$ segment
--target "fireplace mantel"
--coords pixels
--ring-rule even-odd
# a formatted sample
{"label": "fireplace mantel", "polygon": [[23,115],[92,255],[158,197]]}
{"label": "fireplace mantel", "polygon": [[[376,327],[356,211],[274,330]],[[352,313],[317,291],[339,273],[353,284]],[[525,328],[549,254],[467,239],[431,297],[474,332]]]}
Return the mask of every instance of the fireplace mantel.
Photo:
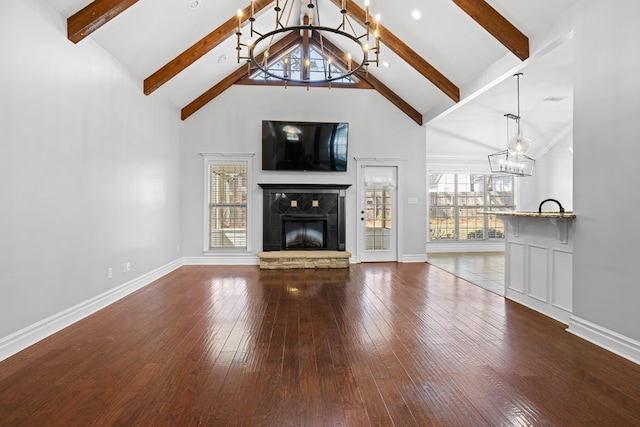
{"label": "fireplace mantel", "polygon": [[266,190],[276,190],[280,191],[287,190],[328,190],[332,191],[339,190],[345,190],[351,186],[351,184],[308,184],[300,183],[284,184],[262,183],[257,184],[262,188]]}
{"label": "fireplace mantel", "polygon": [[282,184],[263,183],[258,184],[263,190],[263,251],[275,251],[286,250],[283,243],[283,222],[292,218],[316,218],[320,216],[326,218],[326,246],[323,250],[345,251],[346,247],[345,240],[345,202],[346,190],[351,184]]}

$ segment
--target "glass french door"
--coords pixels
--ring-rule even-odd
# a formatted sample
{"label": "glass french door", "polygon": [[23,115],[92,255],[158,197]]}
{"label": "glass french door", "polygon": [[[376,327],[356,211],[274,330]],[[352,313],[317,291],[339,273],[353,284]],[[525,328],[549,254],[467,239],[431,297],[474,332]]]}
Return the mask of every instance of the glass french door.
{"label": "glass french door", "polygon": [[362,173],[361,180],[359,221],[360,229],[360,262],[373,262],[396,261],[397,257],[396,243],[397,239],[396,208],[396,194],[397,168],[393,166],[363,166],[360,172]]}

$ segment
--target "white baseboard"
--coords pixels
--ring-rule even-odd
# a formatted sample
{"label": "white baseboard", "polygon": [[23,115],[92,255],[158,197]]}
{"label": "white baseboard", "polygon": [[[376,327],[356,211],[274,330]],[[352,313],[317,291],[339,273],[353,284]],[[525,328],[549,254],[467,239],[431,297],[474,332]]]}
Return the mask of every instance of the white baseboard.
{"label": "white baseboard", "polygon": [[549,303],[539,300],[528,295],[510,288],[506,286],[505,291],[506,291],[505,298],[511,300],[564,324],[568,325],[571,314],[569,311]]}
{"label": "white baseboard", "polygon": [[493,242],[481,241],[479,242],[429,242],[426,246],[426,253],[444,253],[477,252],[503,252],[505,249],[505,241]]}
{"label": "white baseboard", "polygon": [[640,364],[640,342],[605,328],[576,316],[571,316],[569,320],[569,325],[567,331],[605,349],[612,352],[637,364]]}
{"label": "white baseboard", "polygon": [[86,317],[162,277],[183,265],[182,260],[178,259],[157,269],[136,278],[119,286],[33,324],[5,337],[0,338],[0,361],[9,357],[45,338]]}
{"label": "white baseboard", "polygon": [[259,265],[259,260],[258,256],[251,254],[207,254],[207,255],[192,257],[186,257],[182,258],[182,265]]}
{"label": "white baseboard", "polygon": [[427,255],[425,254],[411,254],[407,255],[403,255],[401,259],[402,264],[403,263],[425,263],[427,260]]}

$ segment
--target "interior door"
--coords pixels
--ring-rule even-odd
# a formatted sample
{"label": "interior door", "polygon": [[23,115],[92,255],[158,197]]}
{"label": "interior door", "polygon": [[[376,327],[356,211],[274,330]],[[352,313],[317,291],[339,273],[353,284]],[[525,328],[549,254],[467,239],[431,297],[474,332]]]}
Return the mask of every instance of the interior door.
{"label": "interior door", "polygon": [[397,182],[397,166],[362,166],[360,170],[359,189],[359,258],[361,262],[378,262],[397,261]]}

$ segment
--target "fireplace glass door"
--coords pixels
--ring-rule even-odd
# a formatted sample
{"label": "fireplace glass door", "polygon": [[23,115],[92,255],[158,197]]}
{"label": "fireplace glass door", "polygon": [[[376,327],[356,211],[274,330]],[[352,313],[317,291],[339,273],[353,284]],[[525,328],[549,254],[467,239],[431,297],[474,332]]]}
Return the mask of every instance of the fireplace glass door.
{"label": "fireplace glass door", "polygon": [[285,219],[283,222],[283,245],[285,250],[313,250],[326,249],[326,220],[304,219]]}

